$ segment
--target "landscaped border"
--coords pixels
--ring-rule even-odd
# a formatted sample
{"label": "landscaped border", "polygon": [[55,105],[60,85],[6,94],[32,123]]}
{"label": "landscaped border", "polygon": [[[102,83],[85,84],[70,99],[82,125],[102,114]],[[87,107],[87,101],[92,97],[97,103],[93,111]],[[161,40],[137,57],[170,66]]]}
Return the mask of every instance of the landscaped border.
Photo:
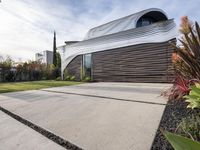
{"label": "landscaped border", "polygon": [[186,110],[187,104],[187,103],[182,100],[179,100],[175,101],[168,101],[168,102],[163,113],[163,115],[158,128],[152,145],[151,150],[174,150],[167,140],[164,136],[162,132],[162,130],[165,131],[169,131],[173,133],[175,132],[177,127],[182,120],[182,118],[184,118],[192,114],[199,114],[200,112],[200,110],[196,109],[197,110],[187,109]]}

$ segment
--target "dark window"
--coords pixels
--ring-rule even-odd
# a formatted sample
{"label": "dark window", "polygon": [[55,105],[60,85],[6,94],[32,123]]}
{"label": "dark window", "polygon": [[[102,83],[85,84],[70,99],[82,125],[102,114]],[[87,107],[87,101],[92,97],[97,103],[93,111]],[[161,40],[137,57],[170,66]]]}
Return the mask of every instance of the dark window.
{"label": "dark window", "polygon": [[91,54],[87,54],[83,55],[83,75],[86,76],[91,77]]}
{"label": "dark window", "polygon": [[151,17],[143,17],[139,19],[137,23],[137,26],[135,27],[141,27],[149,25],[156,22],[156,20]]}

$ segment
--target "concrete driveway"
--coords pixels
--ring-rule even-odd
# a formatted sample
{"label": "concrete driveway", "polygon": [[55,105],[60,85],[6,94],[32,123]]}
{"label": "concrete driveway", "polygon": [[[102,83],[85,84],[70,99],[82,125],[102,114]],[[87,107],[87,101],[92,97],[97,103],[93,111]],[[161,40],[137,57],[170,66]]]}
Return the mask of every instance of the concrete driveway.
{"label": "concrete driveway", "polygon": [[[0,106],[25,119],[47,130],[80,147],[87,150],[150,150],[152,143],[166,104],[166,100],[160,97],[160,92],[169,87],[169,84],[154,84],[132,83],[87,83],[81,85],[62,87],[51,88],[40,90],[10,93],[0,95]],[[8,147],[8,142],[4,143],[0,133],[0,144],[3,149]]]}

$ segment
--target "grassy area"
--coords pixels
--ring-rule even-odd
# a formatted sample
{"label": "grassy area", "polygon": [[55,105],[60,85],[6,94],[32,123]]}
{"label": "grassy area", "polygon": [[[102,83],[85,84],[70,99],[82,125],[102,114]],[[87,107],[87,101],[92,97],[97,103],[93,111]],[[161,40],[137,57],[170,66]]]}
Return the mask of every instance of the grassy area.
{"label": "grassy area", "polygon": [[79,84],[82,82],[65,81],[59,81],[49,80],[45,80],[43,81],[38,81],[22,82],[16,82],[4,83],[0,83],[0,93],[12,92],[19,91],[32,90],[36,90],[44,88],[53,87],[63,86],[67,86]]}

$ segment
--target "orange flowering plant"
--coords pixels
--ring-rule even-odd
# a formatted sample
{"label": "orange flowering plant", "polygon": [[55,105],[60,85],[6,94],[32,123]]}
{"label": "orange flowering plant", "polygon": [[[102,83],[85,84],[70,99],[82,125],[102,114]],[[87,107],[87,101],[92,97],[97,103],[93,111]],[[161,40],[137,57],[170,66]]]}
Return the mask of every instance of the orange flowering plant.
{"label": "orange flowering plant", "polygon": [[188,18],[187,16],[183,16],[182,18],[181,16],[181,22],[179,31],[184,34],[186,34],[190,33],[190,29],[188,28],[192,27],[192,23]]}
{"label": "orange flowering plant", "polygon": [[162,93],[163,96],[167,96],[170,99],[179,99],[183,97],[185,95],[189,94],[190,90],[190,86],[195,84],[195,83],[200,81],[200,28],[197,22],[196,21],[194,26],[191,21],[190,22],[188,18],[189,17],[185,16],[181,18],[180,32],[182,33],[182,37],[179,40],[181,44],[180,45],[170,44],[174,47],[175,51],[172,55],[172,62],[175,72],[176,77],[174,80],[174,84],[169,90]]}
{"label": "orange flowering plant", "polygon": [[194,29],[193,28],[192,22],[190,21],[189,20],[187,16],[185,16],[181,18],[181,28],[180,30],[183,35],[181,39],[179,39],[181,46],[179,46],[172,44],[175,49],[175,53],[172,54],[172,60],[176,73],[186,79],[196,79],[200,80],[200,28],[197,22],[195,22]]}
{"label": "orange flowering plant", "polygon": [[177,53],[173,52],[175,53],[172,53],[172,62],[175,63],[179,61],[180,59]]}

